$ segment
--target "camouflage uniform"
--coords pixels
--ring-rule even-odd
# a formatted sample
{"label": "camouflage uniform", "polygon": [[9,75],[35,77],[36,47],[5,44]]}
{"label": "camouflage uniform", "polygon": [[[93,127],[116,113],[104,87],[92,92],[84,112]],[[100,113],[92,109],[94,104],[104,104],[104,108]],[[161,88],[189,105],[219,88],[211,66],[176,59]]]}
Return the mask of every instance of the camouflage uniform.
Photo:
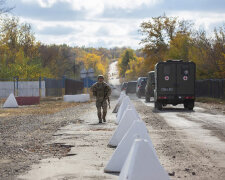
{"label": "camouflage uniform", "polygon": [[[107,83],[104,82],[100,83],[99,82],[95,83],[91,88],[91,92],[92,91],[94,96],[96,97],[96,101],[97,113],[99,120],[100,124],[102,122],[102,118],[105,123],[106,120],[105,119],[107,112],[107,99],[111,94],[111,89]],[[103,117],[101,114],[101,107],[103,110]]]}

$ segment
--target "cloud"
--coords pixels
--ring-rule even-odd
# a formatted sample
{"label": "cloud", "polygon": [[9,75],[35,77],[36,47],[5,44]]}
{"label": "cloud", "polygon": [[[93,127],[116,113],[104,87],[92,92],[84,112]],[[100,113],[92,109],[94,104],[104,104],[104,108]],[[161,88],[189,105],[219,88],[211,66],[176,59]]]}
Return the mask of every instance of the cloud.
{"label": "cloud", "polygon": [[207,31],[212,31],[215,26],[212,25],[221,26],[225,23],[225,12],[223,13],[214,13],[210,12],[192,11],[172,11],[167,14],[171,16],[176,16],[180,18],[178,19],[188,20],[192,20],[194,23],[194,27],[198,29],[200,28],[204,28]]}
{"label": "cloud", "polygon": [[100,19],[92,21],[65,21],[67,22],[59,21],[48,21],[48,22],[37,20],[22,18],[22,22],[30,22],[34,28],[36,34],[37,40],[47,44],[55,43],[56,44],[66,44],[74,46],[89,46],[98,47],[102,46],[110,48],[116,46],[122,47],[123,46],[129,46],[134,48],[138,48],[139,46],[140,37],[138,37],[138,34],[135,34],[135,30],[138,29],[140,22],[139,20],[135,19],[128,21],[125,19],[116,19],[104,20]]}
{"label": "cloud", "polygon": [[141,36],[138,32],[140,23],[153,17],[159,16],[165,13],[169,16],[175,16],[181,19],[192,20],[196,23],[196,28],[203,27],[208,31],[213,30],[215,25],[221,25],[225,20],[225,0],[182,0],[184,1],[176,0],[10,0],[15,2],[16,7],[13,11],[13,13],[21,18],[23,22],[31,23],[36,35],[37,39],[42,42],[48,44],[52,43],[61,44],[67,43],[66,44],[74,46],[90,46],[97,47],[102,46],[106,47],[123,46],[129,46],[133,48],[140,48],[139,44]]}
{"label": "cloud", "polygon": [[60,4],[58,3],[65,4],[69,4],[70,7],[75,11],[84,11],[86,12],[88,17],[94,17],[97,15],[102,14],[105,10],[110,9],[120,9],[128,11],[132,10],[144,5],[150,7],[154,6],[162,2],[162,0],[122,0],[124,1],[118,0],[20,0],[24,3],[33,4],[37,4],[42,8],[51,8],[55,5]]}
{"label": "cloud", "polygon": [[71,28],[73,27],[68,27],[60,25],[55,25],[57,26],[46,26],[38,31],[37,32],[37,33],[45,35],[67,35],[72,33],[75,32],[75,29]]}

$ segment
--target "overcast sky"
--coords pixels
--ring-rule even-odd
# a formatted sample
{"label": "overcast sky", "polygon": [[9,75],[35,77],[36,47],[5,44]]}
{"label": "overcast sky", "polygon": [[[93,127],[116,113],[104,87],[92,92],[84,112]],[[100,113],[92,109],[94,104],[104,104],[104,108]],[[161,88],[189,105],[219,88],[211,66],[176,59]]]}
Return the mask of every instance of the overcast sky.
{"label": "overcast sky", "polygon": [[21,21],[26,22],[31,24],[35,33],[36,39],[46,44],[67,44],[73,46],[100,47],[104,47],[108,48],[118,46],[118,47],[127,46],[134,48],[140,48],[139,44],[141,36],[138,32],[140,23],[153,17],[159,16],[165,13],[169,16],[177,16],[182,19],[193,20],[196,24],[197,28],[205,28],[208,32],[212,31],[215,26],[221,26],[225,21],[225,0],[8,0],[11,5],[15,6],[12,12],[13,15],[19,16]]}

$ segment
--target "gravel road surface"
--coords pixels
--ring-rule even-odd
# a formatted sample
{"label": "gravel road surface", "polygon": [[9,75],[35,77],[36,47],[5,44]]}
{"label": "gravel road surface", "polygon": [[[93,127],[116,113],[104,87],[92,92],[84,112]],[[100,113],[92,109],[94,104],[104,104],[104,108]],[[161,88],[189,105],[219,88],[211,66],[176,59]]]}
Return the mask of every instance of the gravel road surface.
{"label": "gravel road surface", "polygon": [[[0,179],[44,179],[49,180],[54,179],[94,179],[98,180],[107,179],[118,179],[118,174],[110,174],[104,173],[103,169],[113,153],[114,149],[106,146],[116,127],[115,120],[115,114],[111,113],[112,109],[110,109],[107,118],[107,123],[99,125],[96,113],[95,103],[91,102],[64,109],[54,114],[42,115],[18,115],[6,117],[0,116]],[[141,117],[146,123],[151,138],[161,163],[169,174],[171,179],[180,179],[225,180],[225,106],[216,104],[197,103],[193,111],[185,111],[182,106],[173,107],[169,106],[161,111],[154,110],[152,102],[146,104],[143,99],[139,99],[134,95],[129,95],[132,101]],[[118,83],[117,75],[111,71],[111,84]],[[118,89],[114,89],[113,98],[118,94]],[[111,103],[113,108],[115,106],[116,98],[114,98]],[[116,62],[113,66],[115,70]]]}

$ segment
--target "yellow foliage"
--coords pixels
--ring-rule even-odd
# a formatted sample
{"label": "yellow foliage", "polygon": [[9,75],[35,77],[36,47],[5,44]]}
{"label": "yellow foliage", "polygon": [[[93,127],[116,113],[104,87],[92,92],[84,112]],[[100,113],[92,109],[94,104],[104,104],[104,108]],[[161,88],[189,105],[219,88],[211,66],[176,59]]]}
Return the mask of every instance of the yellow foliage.
{"label": "yellow foliage", "polygon": [[108,66],[106,63],[105,65],[101,57],[101,56],[98,55],[93,53],[88,53],[84,52],[78,55],[80,56],[77,59],[78,61],[83,63],[85,69],[93,68],[95,72],[95,75],[101,74],[106,75],[106,69]]}

